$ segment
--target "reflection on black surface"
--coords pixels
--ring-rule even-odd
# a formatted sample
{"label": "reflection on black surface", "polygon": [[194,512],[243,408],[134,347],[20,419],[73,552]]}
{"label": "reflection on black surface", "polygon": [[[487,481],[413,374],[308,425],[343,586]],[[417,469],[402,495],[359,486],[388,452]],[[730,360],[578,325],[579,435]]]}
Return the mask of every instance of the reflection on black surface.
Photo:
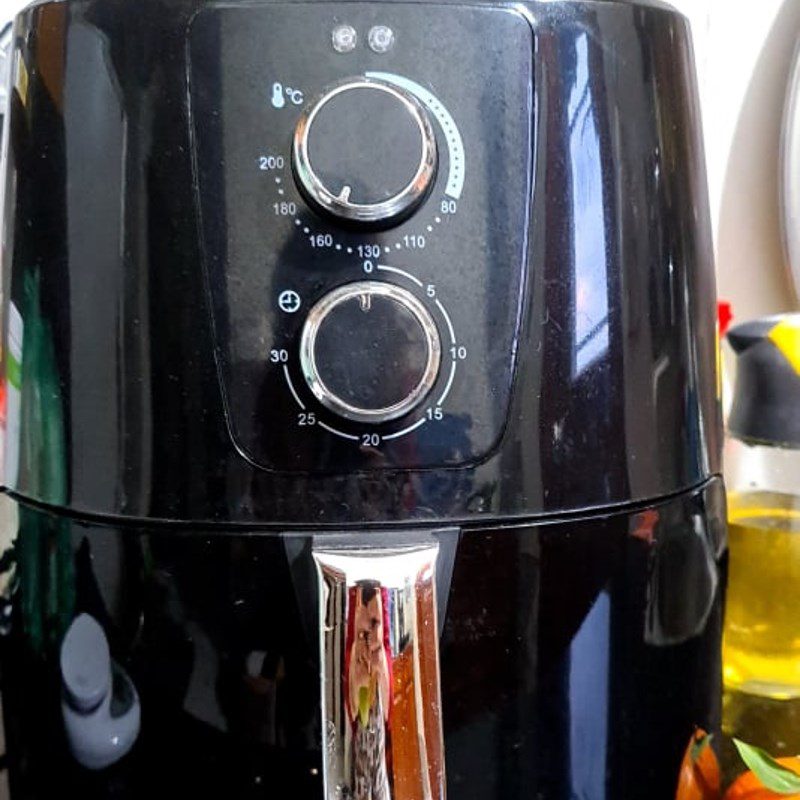
{"label": "reflection on black surface", "polygon": [[[441,639],[442,695],[449,794],[468,800],[522,800],[536,793],[549,800],[580,796],[627,800],[671,798],[684,744],[696,724],[713,731],[718,720],[720,585],[720,558],[701,561],[702,569],[673,570],[668,605],[661,561],[673,552],[693,553],[702,518],[708,531],[718,530],[725,510],[717,486],[637,513],[555,523],[463,531],[458,544]],[[82,525],[64,521],[75,548],[77,612],[97,613],[109,638],[112,655],[132,676],[142,699],[142,733],[132,753],[109,771],[91,776],[72,763],[59,725],[60,681],[55,655],[36,651],[36,633],[18,613],[11,638],[4,641],[4,699],[12,777],[23,797],[53,797],[57,791],[98,791],[98,797],[142,798],[157,782],[161,792],[194,793],[194,797],[266,798],[285,791],[303,799],[321,796],[318,639],[310,536],[236,535],[197,531],[181,534]],[[24,517],[23,537],[53,518],[29,510]],[[671,637],[653,640],[652,613]],[[721,555],[724,544],[711,535],[709,552]],[[709,579],[716,587],[707,606]],[[46,636],[59,630],[54,618]]]}
{"label": "reflection on black surface", "polygon": [[569,749],[573,756],[570,762],[570,784],[572,796],[596,798],[602,800],[608,796],[605,790],[599,793],[599,787],[604,787],[609,744],[607,722],[609,710],[608,686],[610,665],[609,636],[611,617],[611,597],[604,591],[598,597],[571,644],[569,663],[569,691],[568,700],[572,715],[569,730]]}
{"label": "reflection on black surface", "polygon": [[698,514],[690,520],[677,521],[673,530],[666,523],[653,555],[645,630],[645,640],[656,646],[685,643],[706,627],[718,592],[719,574],[716,555],[708,530],[708,521]]}
{"label": "reflection on black surface", "polygon": [[[276,79],[266,63],[280,48],[281,66],[312,88],[373,64],[342,60],[330,48],[327,16],[338,4],[291,3],[267,26],[268,5],[209,22],[189,64],[185,38],[198,3],[97,0],[88,5],[39,4],[24,12],[17,44],[27,79],[25,98],[15,97],[10,110],[7,297],[20,307],[26,279],[38,269],[44,315],[52,333],[64,415],[65,504],[76,513],[246,524],[343,524],[353,519],[402,521],[416,518],[424,502],[408,502],[418,474],[388,467],[394,459],[417,459],[417,449],[362,453],[295,426],[282,369],[264,369],[271,348],[293,347],[293,331],[266,324],[277,288],[299,290],[308,304],[330,286],[365,276],[359,258],[325,254],[303,238],[315,218],[300,205],[297,218],[270,219],[276,177],[257,168],[266,145],[288,148],[294,111],[273,109],[267,98]],[[437,284],[437,296],[458,318],[457,335],[469,352],[443,411],[465,421],[452,445],[426,425],[430,462],[466,458],[452,492],[426,492],[425,513],[469,519],[560,513],[664,496],[697,485],[719,468],[712,255],[688,32],[680,16],[626,3],[585,6],[554,2],[528,8],[529,18],[491,7],[425,12],[426,25],[418,25],[414,3],[391,6],[420,49],[396,47],[380,65],[432,85],[463,126],[469,171],[457,214],[421,250],[391,251],[392,263]],[[248,459],[233,414],[242,414],[254,441],[261,440],[267,417],[276,415],[269,445],[281,461],[325,466],[314,479],[265,470]],[[217,367],[228,349],[240,367],[238,395],[227,406]],[[323,23],[326,33],[319,60],[285,43]],[[47,501],[42,485],[24,473],[17,488],[24,497]],[[386,11],[384,4],[358,3],[366,25]],[[476,58],[482,69],[456,64],[447,37],[458,40],[457,58]],[[201,122],[190,118],[186,80],[193,73],[193,107]],[[364,237],[342,230],[340,243],[351,247]],[[335,471],[356,460],[364,473]],[[283,175],[285,198],[294,191],[290,174]],[[390,247],[388,231],[373,242]]]}
{"label": "reflection on black surface", "polygon": [[597,125],[592,83],[596,79],[590,69],[588,34],[583,34],[575,40],[574,84],[567,104],[567,118],[572,181],[571,194],[574,231],[574,353],[573,376],[574,380],[595,361],[605,356],[609,345],[609,270],[607,250],[604,187],[604,172],[603,147]]}

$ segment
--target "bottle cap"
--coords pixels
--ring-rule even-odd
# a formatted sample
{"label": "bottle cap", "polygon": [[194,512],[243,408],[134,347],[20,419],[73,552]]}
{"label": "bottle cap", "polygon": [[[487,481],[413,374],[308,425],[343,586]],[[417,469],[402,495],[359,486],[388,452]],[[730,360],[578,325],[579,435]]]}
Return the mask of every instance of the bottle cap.
{"label": "bottle cap", "polygon": [[734,326],[726,336],[737,356],[737,364],[735,388],[728,426],[731,433],[741,439],[753,442],[795,448],[800,448],[800,313],[779,315],[760,319]]}

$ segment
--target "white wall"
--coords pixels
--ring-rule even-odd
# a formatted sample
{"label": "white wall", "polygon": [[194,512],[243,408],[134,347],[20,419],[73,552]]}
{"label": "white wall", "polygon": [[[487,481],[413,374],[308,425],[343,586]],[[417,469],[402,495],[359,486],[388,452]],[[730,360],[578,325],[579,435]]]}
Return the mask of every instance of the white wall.
{"label": "white wall", "polygon": [[27,4],[26,2],[21,2],[18,0],[0,0],[0,21],[4,22],[7,20],[11,19],[16,12]]}
{"label": "white wall", "polygon": [[733,302],[735,318],[741,321],[750,317],[799,307],[784,260],[780,228],[778,165],[781,123],[789,68],[800,29],[800,0],[760,0],[755,4],[738,0],[674,0],[674,4],[690,18],[694,35],[703,112],[712,214],[714,221],[720,296]]}

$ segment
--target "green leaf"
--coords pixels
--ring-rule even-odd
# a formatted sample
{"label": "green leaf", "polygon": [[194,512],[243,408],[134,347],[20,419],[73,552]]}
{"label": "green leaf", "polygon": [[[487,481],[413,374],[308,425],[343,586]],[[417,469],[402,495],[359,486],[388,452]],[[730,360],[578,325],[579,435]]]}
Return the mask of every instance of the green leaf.
{"label": "green leaf", "polygon": [[703,734],[698,740],[696,737],[691,746],[691,760],[694,764],[698,761],[704,749],[710,745],[713,735],[714,734]]}
{"label": "green leaf", "polygon": [[762,749],[747,744],[735,738],[734,743],[742,759],[748,767],[757,777],[764,787],[778,794],[791,795],[800,793],[800,775],[780,764]]}

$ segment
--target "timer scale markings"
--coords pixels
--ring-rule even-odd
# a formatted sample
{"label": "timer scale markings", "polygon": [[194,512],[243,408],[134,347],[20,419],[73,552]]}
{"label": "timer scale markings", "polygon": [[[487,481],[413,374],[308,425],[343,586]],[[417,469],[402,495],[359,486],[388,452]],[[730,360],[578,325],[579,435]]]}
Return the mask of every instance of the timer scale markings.
{"label": "timer scale markings", "polygon": [[444,402],[449,393],[453,383],[455,377],[456,369],[456,361],[454,360],[451,364],[451,369],[449,377],[446,385],[444,390],[442,394],[437,402],[437,406],[441,406]]}
{"label": "timer scale markings", "polygon": [[456,344],[456,340],[454,328],[449,316],[447,312],[441,302],[437,297],[435,302],[444,317],[447,324],[451,339],[451,343],[454,347]]}
{"label": "timer scale markings", "polygon": [[388,265],[380,264],[376,266],[378,270],[390,272],[403,276],[415,283],[418,287],[423,288],[423,283],[419,279],[407,272],[399,268],[390,266]]}
{"label": "timer scale markings", "polygon": [[422,425],[428,420],[424,417],[415,423],[411,425],[406,428],[392,434],[386,435],[382,437],[382,440],[391,440],[405,435],[420,427]]}
{"label": "timer scale markings", "polygon": [[305,406],[295,389],[288,370],[288,366],[284,365],[283,370],[285,377],[285,379],[288,385],[292,395],[299,406],[303,410],[305,410]]}
{"label": "timer scale markings", "polygon": [[[384,264],[378,264],[376,269],[400,275],[414,282],[420,289],[425,285],[417,277],[402,269]],[[458,358],[454,355],[451,365],[450,373],[444,389],[436,404],[438,406],[442,406],[452,387],[456,372]],[[435,302],[446,323],[450,337],[452,347],[456,348],[456,339],[454,327],[450,317],[444,306],[437,297]],[[399,432],[383,437],[386,440],[398,437],[412,431],[427,421],[424,417],[413,425]]]}
{"label": "timer scale markings", "polygon": [[[378,438],[380,442],[393,440],[409,434],[423,425],[429,420],[424,416],[410,425],[391,434],[382,435]],[[423,282],[415,276],[400,268],[384,264],[379,264],[375,267],[381,271],[397,274],[411,281],[420,288],[424,286]],[[437,402],[436,407],[442,406],[452,387],[457,369],[457,360],[455,356],[451,363],[450,373],[443,391]],[[456,346],[455,331],[450,317],[444,306],[437,297],[435,303],[446,323],[452,346]],[[346,433],[320,420],[316,424],[330,433],[352,441],[361,441],[361,436]],[[294,386],[287,366],[283,364],[283,371],[286,382],[294,399],[300,408],[305,411],[306,407],[299,396]]]}
{"label": "timer scale markings", "polygon": [[[283,370],[286,382],[295,401],[301,410],[305,411],[306,407],[296,391],[287,366],[284,363]],[[349,434],[334,428],[322,421],[318,421],[317,424],[322,428],[331,433],[350,440],[358,441],[360,437]]]}
{"label": "timer scale markings", "polygon": [[[450,374],[444,390],[437,403],[438,407],[443,404],[451,389],[455,377],[457,361],[457,357],[453,357]],[[451,339],[452,348],[456,348],[456,339],[453,325],[449,315],[440,300],[437,297],[435,301],[446,322]]]}
{"label": "timer scale markings", "polygon": [[349,434],[338,430],[319,420],[318,425],[327,431],[331,433],[342,437],[350,440],[359,441],[359,437],[355,435]]}

